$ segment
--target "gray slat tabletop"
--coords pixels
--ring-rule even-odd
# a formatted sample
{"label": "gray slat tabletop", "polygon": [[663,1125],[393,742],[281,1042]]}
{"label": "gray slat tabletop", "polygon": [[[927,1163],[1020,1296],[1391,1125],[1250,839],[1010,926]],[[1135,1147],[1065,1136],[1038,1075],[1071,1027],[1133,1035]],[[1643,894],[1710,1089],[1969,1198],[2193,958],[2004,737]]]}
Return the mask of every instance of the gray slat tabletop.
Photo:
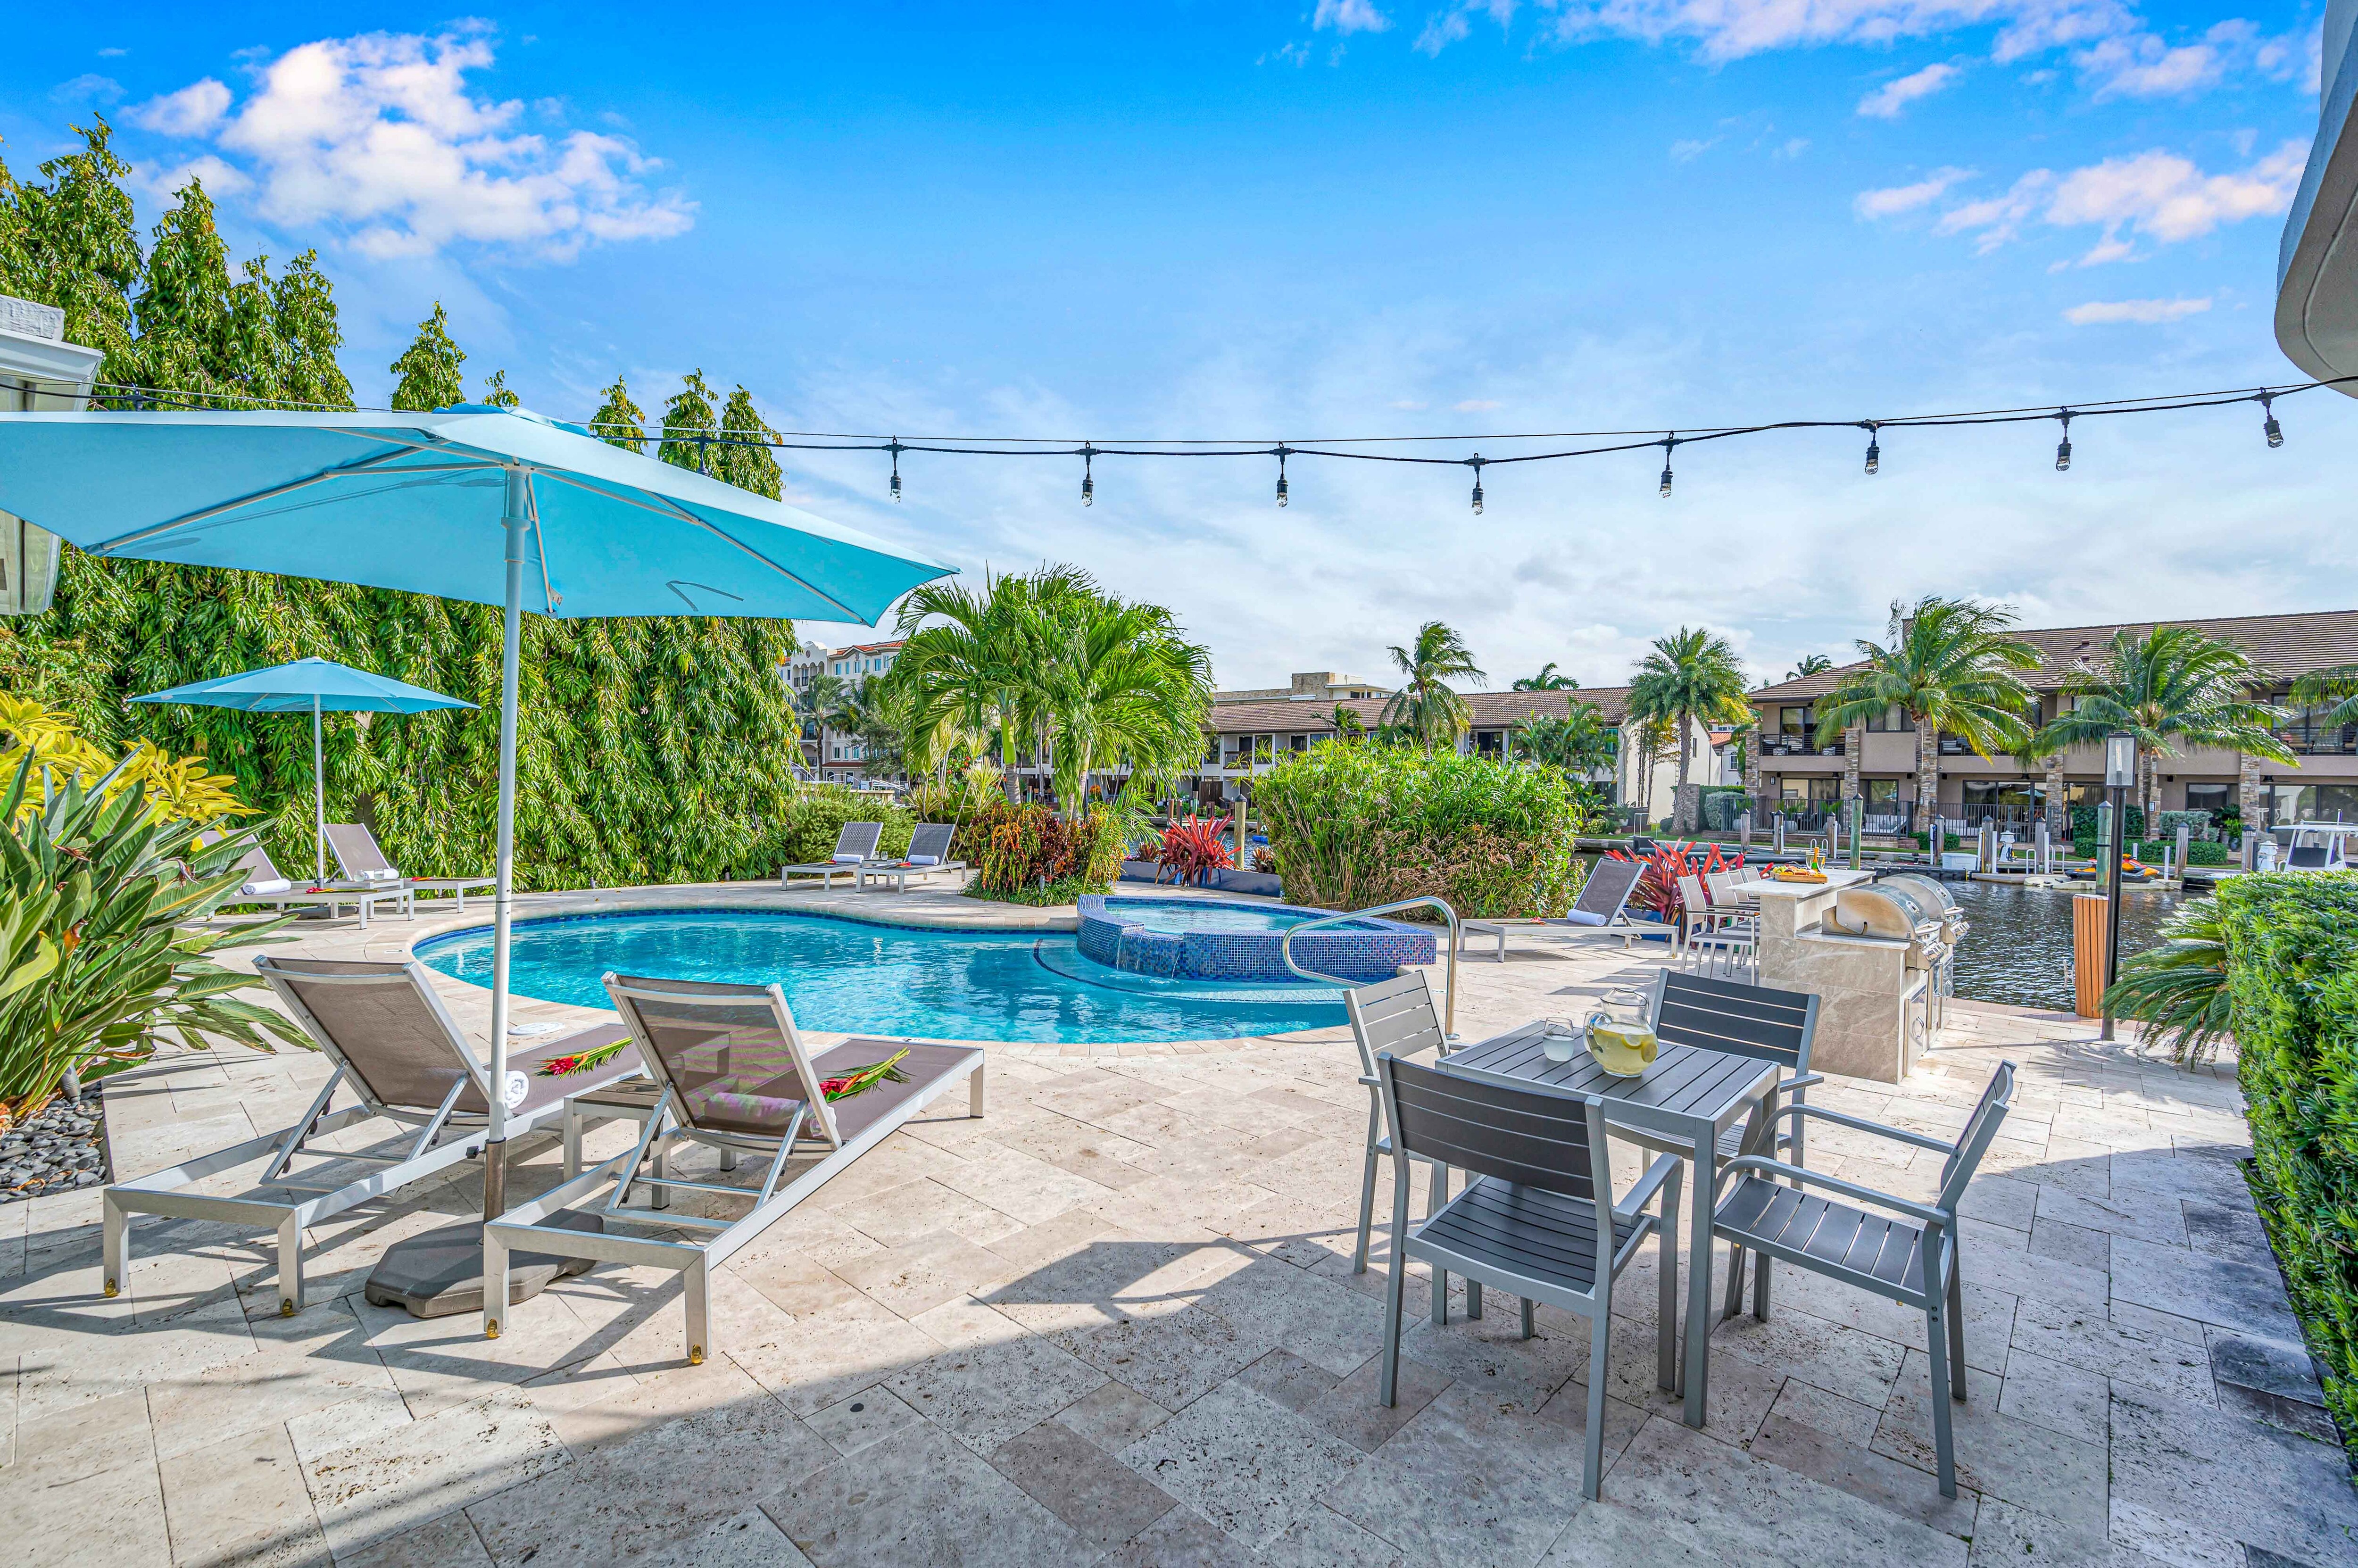
{"label": "gray slat tabletop", "polygon": [[1435,1063],[1444,1071],[1513,1087],[1600,1096],[1607,1121],[1616,1131],[1645,1146],[1681,1154],[1695,1165],[1688,1189],[1689,1260],[1683,1367],[1686,1423],[1699,1428],[1704,1420],[1712,1270],[1693,1262],[1713,1258],[1712,1154],[1719,1135],[1774,1095],[1780,1070],[1777,1063],[1697,1047],[1665,1044],[1642,1077],[1632,1080],[1606,1075],[1583,1047],[1563,1063],[1548,1060],[1541,1044],[1547,1025],[1537,1021],[1455,1052]]}

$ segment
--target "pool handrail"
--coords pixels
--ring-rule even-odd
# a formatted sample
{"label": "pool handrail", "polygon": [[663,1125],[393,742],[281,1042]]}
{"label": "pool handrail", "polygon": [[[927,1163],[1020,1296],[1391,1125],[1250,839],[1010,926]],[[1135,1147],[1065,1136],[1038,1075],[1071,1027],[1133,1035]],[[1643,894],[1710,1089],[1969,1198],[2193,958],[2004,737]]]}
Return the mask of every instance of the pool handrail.
{"label": "pool handrail", "polygon": [[1293,960],[1290,943],[1296,935],[1319,927],[1429,905],[1441,911],[1448,925],[1444,1025],[1444,1047],[1457,1039],[1454,1020],[1457,984],[1458,917],[1453,907],[1437,896],[1422,895],[1350,912],[1329,914],[1288,927],[1281,939],[1281,958],[1289,971],[1299,978],[1349,989],[1357,982],[1304,968]]}

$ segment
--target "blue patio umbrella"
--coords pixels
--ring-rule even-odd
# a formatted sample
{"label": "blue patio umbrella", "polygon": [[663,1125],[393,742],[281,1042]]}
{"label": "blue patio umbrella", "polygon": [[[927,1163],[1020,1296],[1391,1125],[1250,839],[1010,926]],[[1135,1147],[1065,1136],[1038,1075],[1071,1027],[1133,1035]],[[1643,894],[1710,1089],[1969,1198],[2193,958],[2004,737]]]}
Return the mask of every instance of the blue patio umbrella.
{"label": "blue patio umbrella", "polygon": [[[905,592],[952,569],[901,557],[862,535],[721,481],[599,441],[584,428],[522,411],[465,404],[445,411],[0,413],[0,506],[92,554],[268,571],[504,606],[491,1082],[505,1083],[517,700],[522,613],[572,618],[680,614],[848,620],[871,625]],[[490,1098],[484,1211],[503,1212],[505,1108],[498,1092]]]}
{"label": "blue patio umbrella", "polygon": [[130,699],[140,703],[200,705],[263,713],[308,712],[313,721],[315,781],[315,880],[325,881],[323,741],[321,717],[326,710],[410,713],[446,708],[473,708],[474,704],[328,660],[311,657],[182,686]]}

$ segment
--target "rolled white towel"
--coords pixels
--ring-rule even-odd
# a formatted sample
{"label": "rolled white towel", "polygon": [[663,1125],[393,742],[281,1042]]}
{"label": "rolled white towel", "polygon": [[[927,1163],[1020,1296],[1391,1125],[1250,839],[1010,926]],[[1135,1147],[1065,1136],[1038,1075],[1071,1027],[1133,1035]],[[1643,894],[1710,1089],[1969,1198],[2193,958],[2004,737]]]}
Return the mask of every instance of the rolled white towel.
{"label": "rolled white towel", "polygon": [[856,853],[836,853],[831,856],[831,862],[837,864],[857,865],[864,862],[866,857]]}
{"label": "rolled white towel", "polygon": [[503,1084],[503,1100],[507,1108],[514,1109],[519,1108],[529,1095],[530,1083],[526,1075],[520,1071],[512,1069],[507,1072]]}
{"label": "rolled white towel", "polygon": [[907,863],[916,866],[933,866],[940,863],[940,857],[930,855],[910,855]]}
{"label": "rolled white towel", "polygon": [[246,882],[240,890],[242,894],[250,898],[264,897],[290,892],[294,885],[288,879],[280,878]]}

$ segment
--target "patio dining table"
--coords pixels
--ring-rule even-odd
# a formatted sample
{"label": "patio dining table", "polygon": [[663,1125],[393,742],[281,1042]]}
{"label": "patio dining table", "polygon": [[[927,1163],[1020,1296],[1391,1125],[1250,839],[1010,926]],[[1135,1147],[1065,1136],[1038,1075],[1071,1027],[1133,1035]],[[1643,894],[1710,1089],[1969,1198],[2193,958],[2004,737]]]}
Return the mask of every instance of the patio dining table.
{"label": "patio dining table", "polygon": [[1442,1071],[1512,1087],[1600,1096],[1610,1131],[1650,1150],[1679,1154],[1693,1164],[1683,1368],[1684,1422],[1694,1428],[1704,1425],[1711,1316],[1714,1219],[1710,1184],[1714,1149],[1721,1135],[1747,1117],[1747,1152],[1766,1141],[1779,1080],[1777,1063],[1698,1047],[1666,1044],[1640,1078],[1621,1078],[1606,1074],[1584,1048],[1563,1062],[1549,1060],[1541,1046],[1548,1024],[1537,1021],[1449,1054],[1435,1064]]}

